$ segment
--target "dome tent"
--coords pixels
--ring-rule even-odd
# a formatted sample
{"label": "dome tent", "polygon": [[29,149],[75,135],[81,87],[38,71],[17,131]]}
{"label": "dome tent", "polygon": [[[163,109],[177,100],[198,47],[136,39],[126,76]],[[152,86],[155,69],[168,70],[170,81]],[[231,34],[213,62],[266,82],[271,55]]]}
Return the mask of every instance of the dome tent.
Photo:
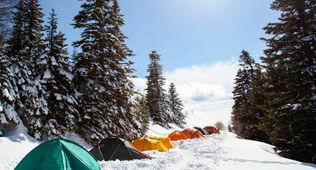
{"label": "dome tent", "polygon": [[184,140],[189,139],[185,134],[179,131],[176,131],[172,132],[171,135],[170,133],[168,137],[169,137],[171,141],[173,141]]}
{"label": "dome tent", "polygon": [[168,151],[170,148],[174,148],[174,145],[173,145],[168,137],[164,137],[148,136],[150,137],[145,137],[139,138],[137,139],[132,141],[132,145],[139,150],[143,151],[148,150],[156,150],[164,152]]}
{"label": "dome tent", "polygon": [[46,170],[50,169],[55,170],[71,170],[75,169],[90,170],[99,170],[101,169],[98,163],[90,153],[77,143],[68,140],[62,139],[52,139],[54,140],[49,140],[42,143],[35,148],[24,157],[15,168],[15,170]]}
{"label": "dome tent", "polygon": [[198,138],[203,139],[207,139],[201,132],[194,128],[187,128],[183,130],[182,133],[183,133],[190,139]]}
{"label": "dome tent", "polygon": [[126,160],[141,159],[146,158],[150,159],[152,158],[142,153],[130,145],[128,141],[124,141],[124,140],[118,137],[108,137],[104,139],[97,145],[97,146],[90,150],[90,152],[96,159],[100,161],[105,160],[105,161],[118,159],[119,160]]}
{"label": "dome tent", "polygon": [[213,126],[206,126],[202,129],[206,130],[209,134],[220,134],[220,133],[217,128],[216,128]]}
{"label": "dome tent", "polygon": [[192,127],[199,131],[204,135],[210,135],[207,131],[199,127]]}

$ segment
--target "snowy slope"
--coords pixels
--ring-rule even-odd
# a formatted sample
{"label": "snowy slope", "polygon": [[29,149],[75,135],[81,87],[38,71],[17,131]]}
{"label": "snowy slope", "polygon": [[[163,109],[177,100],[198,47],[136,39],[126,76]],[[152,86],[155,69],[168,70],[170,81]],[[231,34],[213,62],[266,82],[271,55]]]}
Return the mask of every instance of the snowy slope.
{"label": "snowy slope", "polygon": [[[235,135],[229,132],[223,131],[221,135],[212,135],[208,136],[208,140],[193,139],[176,142],[177,147],[166,152],[152,151],[146,151],[144,152],[154,158],[151,160],[115,161],[105,161],[99,162],[102,169],[118,169],[122,170],[137,169],[146,169],[150,170],[154,169],[187,170],[191,169],[224,170],[246,170],[244,169],[254,170],[316,170],[316,164],[308,164],[280,157],[273,150],[273,146],[260,142],[242,139],[238,139]],[[24,128],[21,125],[18,129],[4,137],[0,137],[0,170],[4,170],[13,169],[26,154],[40,143],[27,135]],[[221,121],[226,125],[229,120],[229,115],[232,102],[230,99],[203,103],[196,105],[192,104],[189,109],[194,110],[189,112],[187,120],[187,127],[198,126],[202,127],[206,125],[212,125],[217,121]],[[175,130],[180,130],[180,128],[175,126],[169,130],[156,125],[151,125],[147,135],[167,136]],[[67,138],[80,144],[87,149],[91,149],[91,146],[87,144],[75,134],[68,134]],[[202,110],[208,108],[211,110]]]}
{"label": "snowy slope", "polygon": [[185,140],[177,143],[177,147],[166,152],[152,151],[143,152],[155,158],[151,160],[118,161],[104,161],[99,163],[103,169],[117,169],[121,170],[136,169],[143,169],[150,170],[154,169],[179,170],[201,169],[210,170],[243,170],[247,169],[252,170],[316,170],[316,165],[312,164],[306,164],[296,161],[283,158],[277,155],[273,151],[273,146],[261,142],[239,139],[233,134],[225,131],[222,135],[210,135],[208,140],[196,139]]}
{"label": "snowy slope", "polygon": [[0,169],[2,170],[6,170],[13,169],[22,158],[30,151],[40,143],[25,133],[25,128],[21,126],[19,126],[16,130],[12,132],[5,137],[0,137]]}

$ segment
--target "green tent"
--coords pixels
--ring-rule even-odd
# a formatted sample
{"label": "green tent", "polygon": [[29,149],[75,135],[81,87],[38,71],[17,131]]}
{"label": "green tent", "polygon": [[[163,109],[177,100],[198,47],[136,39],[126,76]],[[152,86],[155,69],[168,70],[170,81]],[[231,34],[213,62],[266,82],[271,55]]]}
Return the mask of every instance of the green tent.
{"label": "green tent", "polygon": [[77,143],[68,140],[60,139],[55,139],[44,142],[35,148],[25,156],[15,168],[15,170],[74,170],[99,170],[101,169],[98,163],[90,153]]}

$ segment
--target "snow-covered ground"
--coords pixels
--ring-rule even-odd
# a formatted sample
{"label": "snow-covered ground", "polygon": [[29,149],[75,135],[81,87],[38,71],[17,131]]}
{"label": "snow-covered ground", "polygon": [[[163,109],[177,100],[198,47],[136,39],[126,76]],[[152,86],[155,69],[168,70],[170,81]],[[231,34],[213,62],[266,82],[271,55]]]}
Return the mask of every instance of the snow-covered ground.
{"label": "snow-covered ground", "polygon": [[177,142],[177,147],[166,152],[152,151],[143,152],[153,157],[152,160],[117,161],[104,161],[99,163],[103,169],[118,169],[123,170],[134,169],[145,169],[150,170],[154,169],[179,170],[189,170],[194,169],[199,170],[203,169],[208,170],[243,170],[247,169],[252,170],[316,170],[316,165],[303,163],[288,159],[283,158],[275,154],[272,146],[261,142],[239,139],[234,134],[227,132],[225,132],[220,135],[212,135],[208,136],[208,140],[197,139],[193,139]]}
{"label": "snow-covered ground", "polygon": [[[244,169],[254,170],[316,170],[316,164],[303,163],[281,157],[274,152],[273,146],[265,143],[237,138],[236,135],[226,131],[221,131],[222,135],[212,135],[208,136],[208,140],[194,139],[175,142],[176,147],[165,152],[153,151],[147,151],[143,152],[154,158],[149,160],[117,161],[105,161],[99,162],[102,169],[114,169],[127,170],[146,169],[151,170],[155,169],[186,170],[192,169],[223,170],[246,170]],[[19,128],[4,137],[0,137],[0,170],[6,170],[13,169],[25,155],[40,143],[26,134],[24,129],[21,125]],[[222,121],[225,125],[229,120],[229,116],[232,100],[227,99],[225,100],[220,100],[192,106],[187,119],[187,127],[198,126],[203,127],[207,125],[212,125],[217,121]],[[181,130],[175,126],[168,130],[156,125],[151,125],[147,135],[167,136],[175,130]],[[80,144],[87,149],[92,148],[76,135],[68,133],[67,138]],[[202,110],[207,107],[212,110]]]}

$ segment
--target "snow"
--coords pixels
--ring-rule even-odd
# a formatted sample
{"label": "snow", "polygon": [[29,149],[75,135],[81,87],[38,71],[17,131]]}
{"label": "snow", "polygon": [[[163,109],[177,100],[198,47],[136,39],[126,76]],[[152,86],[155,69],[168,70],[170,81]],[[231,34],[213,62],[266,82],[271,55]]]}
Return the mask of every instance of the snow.
{"label": "snow", "polygon": [[[272,145],[256,141],[241,139],[237,138],[235,134],[222,130],[220,135],[209,135],[207,140],[196,139],[192,139],[174,142],[176,147],[165,152],[153,151],[144,151],[144,153],[149,155],[153,158],[151,160],[113,161],[100,161],[99,163],[102,169],[114,169],[123,170],[136,169],[153,170],[157,169],[176,170],[202,169],[213,170],[243,170],[247,169],[256,170],[265,170],[269,169],[278,170],[316,170],[316,165],[305,163],[284,158],[276,154]],[[0,170],[13,169],[25,155],[41,143],[27,135],[26,130],[21,124],[16,130],[5,135],[5,137],[0,137]],[[218,121],[222,121],[226,126],[232,104],[231,99],[222,100],[209,102],[207,108],[212,110],[196,109],[207,105],[205,103],[201,103],[194,106],[186,107],[187,110],[191,109],[188,114],[186,127],[212,125]],[[182,129],[172,124],[170,129],[166,129],[151,123],[147,135],[163,136],[167,136],[172,132],[176,130]],[[64,137],[78,143],[88,150],[93,147],[87,144],[77,134],[69,133]]]}
{"label": "snow", "polygon": [[87,113],[84,117],[84,119],[91,119],[91,118]]}
{"label": "snow", "polygon": [[54,94],[56,98],[56,100],[62,100],[61,94],[54,93],[56,94]]}
{"label": "snow", "polygon": [[66,71],[62,69],[61,71],[60,69],[60,74],[63,75],[65,75],[66,76],[68,80],[72,80],[73,76],[73,75],[68,72],[66,72]]}
{"label": "snow", "polygon": [[311,170],[316,168],[316,165],[311,164],[307,164],[283,158],[275,154],[272,146],[261,142],[239,139],[233,134],[228,132],[224,132],[220,135],[212,135],[208,136],[208,140],[197,139],[193,139],[176,142],[176,147],[165,152],[153,151],[143,151],[147,154],[154,158],[151,160],[115,161],[104,161],[100,162],[101,168],[106,169],[117,169],[121,170],[126,169],[143,169],[147,170],[156,169],[177,170],[188,169],[226,170],[243,170],[247,169],[256,170],[264,170],[268,169],[279,170]]}
{"label": "snow", "polygon": [[4,111],[4,112],[7,116],[10,120],[11,119],[15,120],[15,122],[17,122],[16,118],[18,117],[16,112],[15,111],[12,107],[13,106],[7,106]]}
{"label": "snow", "polygon": [[52,65],[57,66],[58,65],[56,61],[55,57],[51,57],[51,59]]}
{"label": "snow", "polygon": [[9,134],[6,134],[6,137],[0,137],[0,151],[1,149],[0,156],[0,169],[3,170],[14,169],[14,168],[21,159],[30,151],[40,143],[25,133],[26,129],[23,126],[19,125],[18,128]]}
{"label": "snow", "polygon": [[44,73],[43,79],[50,79],[51,77],[51,72],[48,70],[47,69]]}
{"label": "snow", "polygon": [[0,115],[0,123],[3,124],[7,124],[8,123],[4,114],[2,112]]}
{"label": "snow", "polygon": [[[37,94],[37,90],[33,87],[27,86],[26,91],[30,94],[38,95]],[[24,88],[23,87],[23,89],[24,89]]]}
{"label": "snow", "polygon": [[42,126],[41,120],[39,119],[37,119],[36,122],[36,127],[37,127],[41,128]]}
{"label": "snow", "polygon": [[8,90],[5,88],[2,92],[4,97],[6,97],[9,101],[13,101],[13,97],[9,94]]}

